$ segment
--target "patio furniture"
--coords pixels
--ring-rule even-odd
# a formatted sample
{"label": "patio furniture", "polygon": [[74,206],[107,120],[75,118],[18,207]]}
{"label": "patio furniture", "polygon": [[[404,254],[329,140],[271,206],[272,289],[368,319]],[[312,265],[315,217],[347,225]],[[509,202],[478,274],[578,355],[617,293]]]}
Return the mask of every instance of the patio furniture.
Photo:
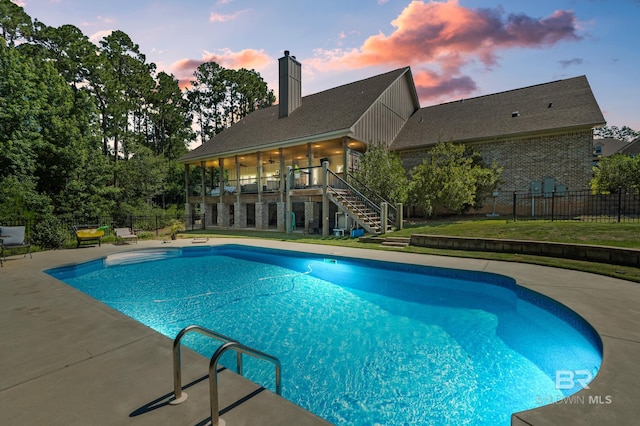
{"label": "patio furniture", "polygon": [[28,248],[24,255],[25,258],[27,253],[32,257],[30,250],[30,243],[25,240],[25,226],[4,226],[0,228],[0,266],[3,266],[3,261],[6,262],[6,251],[11,249],[22,248]]}
{"label": "patio furniture", "polygon": [[121,240],[123,244],[128,240],[133,240],[137,243],[138,238],[137,234],[134,233],[131,228],[117,228],[114,230],[116,238],[116,242],[119,238]]}
{"label": "patio furniture", "polygon": [[104,235],[104,230],[98,229],[100,227],[97,225],[73,225],[72,228],[76,235],[77,243],[77,247],[84,243],[93,243],[97,242],[100,247],[101,245],[101,239]]}

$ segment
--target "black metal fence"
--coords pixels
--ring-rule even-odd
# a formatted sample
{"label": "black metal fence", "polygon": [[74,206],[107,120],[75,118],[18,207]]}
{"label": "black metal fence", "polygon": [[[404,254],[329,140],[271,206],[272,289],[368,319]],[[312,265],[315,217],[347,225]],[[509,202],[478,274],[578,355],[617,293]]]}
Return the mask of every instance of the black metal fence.
{"label": "black metal fence", "polygon": [[[71,245],[76,243],[76,237],[72,227],[103,227],[105,233],[103,238],[115,237],[113,229],[124,227],[130,228],[141,235],[146,232],[158,236],[162,234],[169,234],[173,224],[180,230],[187,230],[202,229],[205,220],[204,215],[193,215],[189,217],[181,215],[165,215],[137,216],[124,216],[116,218],[110,216],[77,218],[58,218],[57,227],[65,234],[64,245]],[[25,226],[25,235],[27,239],[33,241],[34,232],[43,221],[38,218],[27,218],[7,220],[0,218],[0,226]]]}
{"label": "black metal fence", "polygon": [[636,189],[622,189],[615,193],[605,194],[595,194],[588,190],[578,191],[567,191],[560,193],[555,192],[539,194],[532,194],[531,192],[521,193],[513,192],[513,220],[529,220],[574,221],[625,222],[640,222],[640,195]]}

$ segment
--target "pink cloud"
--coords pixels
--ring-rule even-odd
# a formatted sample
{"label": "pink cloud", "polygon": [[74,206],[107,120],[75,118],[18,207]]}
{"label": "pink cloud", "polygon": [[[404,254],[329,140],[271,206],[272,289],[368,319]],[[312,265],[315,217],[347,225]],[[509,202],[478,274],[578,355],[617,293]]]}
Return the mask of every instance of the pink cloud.
{"label": "pink cloud", "polygon": [[472,9],[459,5],[458,0],[448,0],[443,2],[414,0],[391,23],[395,30],[389,35],[381,33],[368,37],[360,48],[349,50],[320,51],[310,64],[320,70],[352,68],[386,65],[404,66],[410,65],[421,78],[416,87],[424,99],[433,99],[448,95],[468,94],[476,88],[471,77],[463,75],[463,66],[478,60],[488,67],[497,65],[498,51],[515,48],[540,48],[553,45],[562,41],[579,39],[577,21],[572,11],[556,11],[546,18],[535,18],[522,14],[506,14],[501,7],[494,8]]}
{"label": "pink cloud", "polygon": [[110,35],[113,31],[112,29],[107,29],[109,30],[101,30],[92,34],[93,35],[89,36],[89,40],[95,44],[98,44],[99,41],[106,37]]}
{"label": "pink cloud", "polygon": [[445,75],[439,74],[431,70],[420,70],[414,74],[414,80],[419,98],[424,99],[439,99],[445,97],[467,97],[477,90],[476,83],[468,76],[452,77]]}
{"label": "pink cloud", "polygon": [[248,11],[246,10],[242,10],[231,14],[220,14],[213,12],[210,14],[209,21],[212,22],[225,22],[229,21],[234,20],[244,13]]}
{"label": "pink cloud", "polygon": [[241,51],[235,52],[228,49],[223,49],[218,53],[204,52],[202,59],[185,59],[178,61],[171,65],[171,71],[179,81],[180,87],[187,87],[193,78],[193,73],[200,64],[207,62],[215,62],[225,68],[234,69],[238,69],[242,68],[259,70],[267,67],[272,64],[273,60],[263,50],[245,49]]}

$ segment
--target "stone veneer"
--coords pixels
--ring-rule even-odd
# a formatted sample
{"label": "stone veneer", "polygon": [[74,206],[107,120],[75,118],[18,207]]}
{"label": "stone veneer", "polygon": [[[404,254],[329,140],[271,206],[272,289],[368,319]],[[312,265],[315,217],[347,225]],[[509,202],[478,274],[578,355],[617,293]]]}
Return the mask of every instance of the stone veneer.
{"label": "stone veneer", "polygon": [[277,230],[280,232],[285,232],[286,230],[286,203],[284,202],[277,202]]}
{"label": "stone veneer", "polygon": [[219,226],[228,227],[230,224],[230,206],[224,203],[218,203],[217,210],[218,213],[217,222]]}
{"label": "stone veneer", "polygon": [[261,202],[255,202],[255,229],[260,230],[268,229],[268,204]]}
{"label": "stone veneer", "polygon": [[239,228],[247,228],[247,220],[246,203],[242,202],[235,202],[234,205],[234,227]]}

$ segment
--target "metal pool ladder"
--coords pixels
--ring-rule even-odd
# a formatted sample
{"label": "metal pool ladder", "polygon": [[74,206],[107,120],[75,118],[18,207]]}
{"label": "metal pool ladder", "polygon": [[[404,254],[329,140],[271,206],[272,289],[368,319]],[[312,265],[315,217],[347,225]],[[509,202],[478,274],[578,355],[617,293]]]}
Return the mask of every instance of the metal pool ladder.
{"label": "metal pool ladder", "polygon": [[246,354],[256,358],[268,361],[274,364],[275,368],[275,379],[276,393],[281,396],[281,366],[280,362],[277,358],[242,344],[228,337],[209,329],[196,325],[191,325],[182,329],[175,338],[173,344],[173,367],[174,389],[174,398],[169,404],[176,405],[186,401],[188,397],[187,393],[182,391],[181,356],[181,340],[187,333],[196,332],[220,341],[224,343],[213,353],[209,365],[209,380],[210,396],[211,418],[212,426],[219,426],[219,412],[218,391],[217,368],[218,361],[227,350],[234,350],[237,352],[236,367],[236,372],[242,376],[242,353]]}

